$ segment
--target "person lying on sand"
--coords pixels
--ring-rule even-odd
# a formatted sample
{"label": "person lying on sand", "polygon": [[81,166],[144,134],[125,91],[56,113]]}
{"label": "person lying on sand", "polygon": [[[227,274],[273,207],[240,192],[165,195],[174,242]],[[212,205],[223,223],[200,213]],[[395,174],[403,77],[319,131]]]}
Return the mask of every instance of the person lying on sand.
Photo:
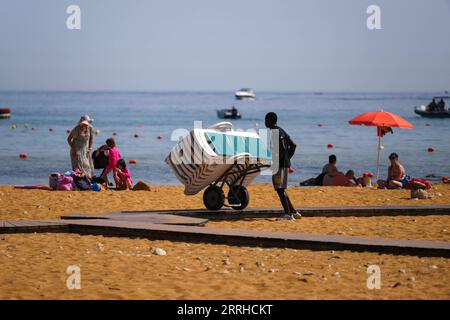
{"label": "person lying on sand", "polygon": [[397,153],[391,153],[389,157],[391,164],[388,169],[388,178],[386,181],[380,180],[378,181],[378,185],[380,188],[395,189],[400,189],[405,187],[407,182],[405,178],[406,178],[406,173],[404,168],[399,161],[399,157]]}
{"label": "person lying on sand", "polygon": [[323,181],[323,186],[355,186],[360,185],[360,184],[357,178],[356,178],[353,170],[349,170],[345,175],[341,172],[338,172],[333,175],[325,175]]}

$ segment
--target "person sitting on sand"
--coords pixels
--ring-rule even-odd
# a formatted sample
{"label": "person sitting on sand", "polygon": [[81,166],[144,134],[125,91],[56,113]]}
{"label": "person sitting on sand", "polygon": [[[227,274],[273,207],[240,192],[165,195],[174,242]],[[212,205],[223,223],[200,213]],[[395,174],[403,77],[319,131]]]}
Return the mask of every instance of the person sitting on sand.
{"label": "person sitting on sand", "polygon": [[121,154],[116,146],[115,140],[112,138],[108,138],[106,141],[106,145],[109,149],[109,155],[108,164],[107,168],[103,171],[101,178],[105,181],[105,188],[108,189],[109,185],[109,183],[107,175],[111,172],[113,172],[114,177],[116,175],[117,161],[121,158]]}
{"label": "person sitting on sand", "polygon": [[377,182],[380,188],[397,189],[404,188],[406,184],[405,177],[406,179],[406,173],[404,168],[399,161],[399,157],[397,153],[391,153],[389,157],[391,164],[388,169],[388,177],[386,181],[381,180]]}
{"label": "person sitting on sand", "polygon": [[121,190],[127,190],[131,189],[133,183],[131,179],[131,174],[130,170],[126,167],[126,163],[124,159],[123,160],[122,158],[117,161],[116,165],[116,169],[114,174],[114,178],[117,188]]}
{"label": "person sitting on sand", "polygon": [[301,182],[300,183],[301,186],[322,186],[325,175],[330,175],[332,178],[338,171],[338,170],[336,166],[337,158],[335,154],[329,156],[329,162],[325,165],[323,166],[321,174],[314,178],[311,178]]}
{"label": "person sitting on sand", "polygon": [[321,186],[323,185],[324,177],[328,175],[331,180],[338,172],[338,170],[336,166],[337,158],[335,154],[329,156],[329,162],[325,165],[324,165],[322,169],[322,173],[318,176],[316,178],[316,185]]}

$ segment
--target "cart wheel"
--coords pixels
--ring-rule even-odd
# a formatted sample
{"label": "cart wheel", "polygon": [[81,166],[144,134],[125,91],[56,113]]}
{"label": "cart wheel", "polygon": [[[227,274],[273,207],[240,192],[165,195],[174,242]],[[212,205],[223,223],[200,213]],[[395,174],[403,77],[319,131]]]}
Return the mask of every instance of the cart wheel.
{"label": "cart wheel", "polygon": [[216,186],[210,186],[204,191],[203,198],[204,205],[210,210],[219,210],[224,205],[225,199],[225,195],[222,189]]}
{"label": "cart wheel", "polygon": [[228,194],[228,202],[234,210],[242,210],[246,208],[248,206],[249,202],[249,194],[247,189],[243,186],[232,186]]}

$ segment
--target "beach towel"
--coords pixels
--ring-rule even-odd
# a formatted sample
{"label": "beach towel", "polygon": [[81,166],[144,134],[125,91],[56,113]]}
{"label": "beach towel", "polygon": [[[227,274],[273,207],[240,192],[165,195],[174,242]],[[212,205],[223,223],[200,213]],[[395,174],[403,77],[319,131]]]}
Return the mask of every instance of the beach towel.
{"label": "beach towel", "polygon": [[38,185],[15,185],[14,188],[17,189],[33,189],[44,190],[51,191],[52,189],[50,187]]}

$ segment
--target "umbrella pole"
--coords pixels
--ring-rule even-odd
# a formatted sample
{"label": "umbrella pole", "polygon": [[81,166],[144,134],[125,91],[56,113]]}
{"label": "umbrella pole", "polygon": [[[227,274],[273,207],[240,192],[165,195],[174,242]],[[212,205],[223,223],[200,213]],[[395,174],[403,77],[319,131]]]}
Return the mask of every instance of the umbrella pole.
{"label": "umbrella pole", "polygon": [[377,153],[377,157],[376,170],[377,168],[376,178],[377,182],[379,179],[379,165],[380,159],[381,143],[381,137],[382,136],[378,135],[378,144]]}

